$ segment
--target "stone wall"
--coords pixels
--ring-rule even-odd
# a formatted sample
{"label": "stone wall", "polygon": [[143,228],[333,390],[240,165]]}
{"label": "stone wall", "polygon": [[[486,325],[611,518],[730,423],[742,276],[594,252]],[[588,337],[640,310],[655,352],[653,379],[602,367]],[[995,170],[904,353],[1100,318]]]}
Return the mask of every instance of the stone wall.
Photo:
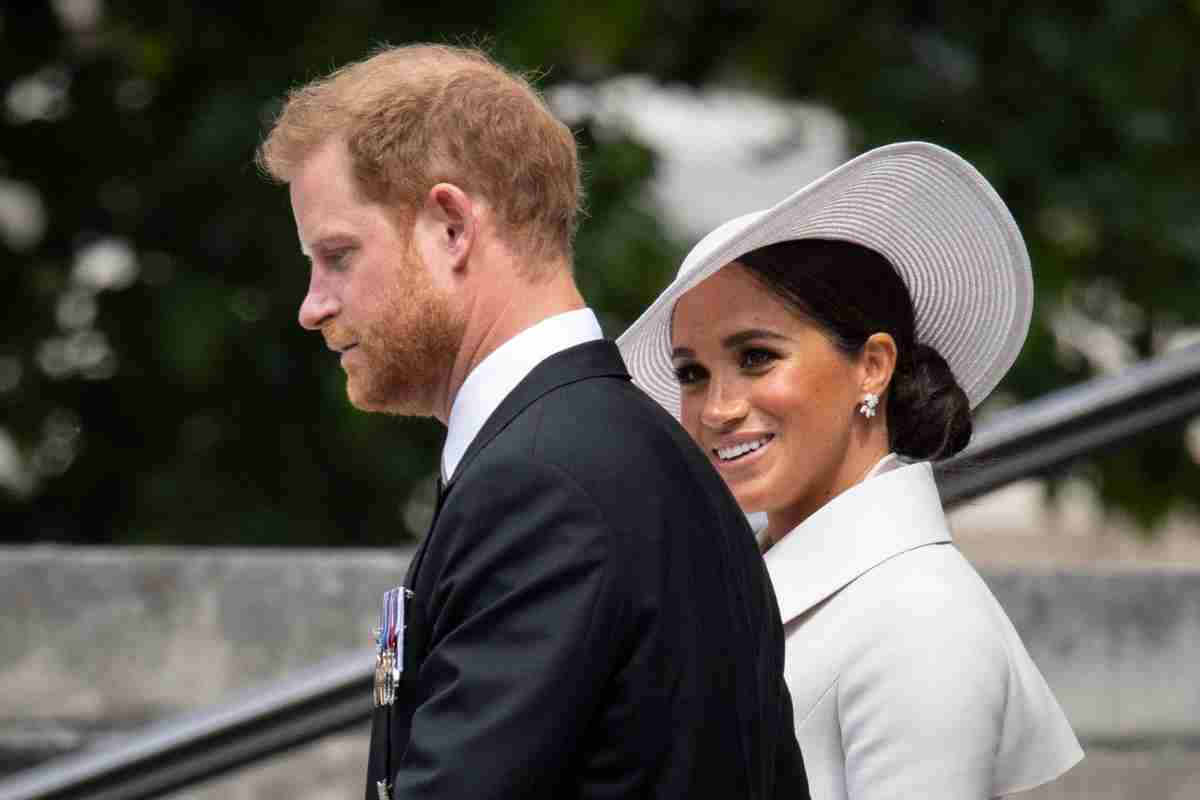
{"label": "stone wall", "polygon": [[[330,655],[369,647],[379,594],[400,581],[409,554],[405,551],[329,551],[66,548],[0,548],[0,760],[0,771],[125,733],[152,719],[216,703],[233,691],[273,680]],[[983,570],[1088,748],[1090,757],[1064,780],[1027,798],[1200,797],[1200,690],[1200,570],[1042,571],[1007,568]],[[321,798],[359,795],[365,754],[365,730],[331,738],[178,796],[190,798]]]}

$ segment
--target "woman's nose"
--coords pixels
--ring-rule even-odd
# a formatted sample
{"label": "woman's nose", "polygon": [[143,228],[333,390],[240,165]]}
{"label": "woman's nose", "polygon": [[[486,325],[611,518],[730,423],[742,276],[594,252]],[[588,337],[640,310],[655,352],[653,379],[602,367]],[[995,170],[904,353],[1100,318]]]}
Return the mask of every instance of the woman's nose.
{"label": "woman's nose", "polygon": [[745,394],[729,383],[712,381],[701,411],[701,422],[707,427],[717,430],[725,429],[745,417],[748,405]]}

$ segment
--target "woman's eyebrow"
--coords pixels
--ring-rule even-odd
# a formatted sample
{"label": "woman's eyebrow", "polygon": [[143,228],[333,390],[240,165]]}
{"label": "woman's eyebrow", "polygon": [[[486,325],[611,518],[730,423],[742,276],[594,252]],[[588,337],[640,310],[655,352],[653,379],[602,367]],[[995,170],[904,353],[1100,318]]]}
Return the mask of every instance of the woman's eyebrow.
{"label": "woman's eyebrow", "polygon": [[722,346],[727,349],[734,348],[744,344],[749,341],[765,339],[769,340],[776,339],[788,339],[785,335],[765,329],[747,329],[730,335],[722,340]]}
{"label": "woman's eyebrow", "polygon": [[[783,334],[769,330],[756,328],[744,330],[730,335],[721,341],[722,348],[732,349],[754,340],[785,340],[789,338]],[[671,359],[695,358],[695,351],[687,347],[677,347],[672,350]]]}

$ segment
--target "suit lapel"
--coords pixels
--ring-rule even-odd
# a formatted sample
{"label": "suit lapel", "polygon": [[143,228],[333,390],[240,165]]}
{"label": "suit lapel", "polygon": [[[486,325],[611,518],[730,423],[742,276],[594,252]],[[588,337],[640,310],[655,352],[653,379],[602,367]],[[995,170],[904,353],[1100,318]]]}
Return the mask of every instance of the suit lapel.
{"label": "suit lapel", "polygon": [[500,404],[471,443],[460,461],[450,482],[444,486],[439,476],[435,511],[428,530],[418,546],[407,569],[404,586],[412,588],[416,586],[416,575],[443,506],[456,481],[477,454],[532,403],[554,389],[577,381],[595,377],[616,377],[628,380],[629,374],[615,344],[607,340],[596,340],[572,347],[550,356],[536,367]]}

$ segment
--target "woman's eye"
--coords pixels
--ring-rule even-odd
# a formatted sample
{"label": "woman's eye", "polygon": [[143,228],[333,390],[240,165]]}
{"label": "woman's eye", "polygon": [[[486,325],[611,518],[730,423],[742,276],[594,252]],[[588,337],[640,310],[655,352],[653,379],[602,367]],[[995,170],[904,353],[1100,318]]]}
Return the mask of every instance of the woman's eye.
{"label": "woman's eye", "polygon": [[686,385],[691,384],[703,379],[706,374],[702,367],[696,364],[685,364],[675,367],[675,374],[678,381],[681,385]]}
{"label": "woman's eye", "polygon": [[745,369],[752,369],[765,366],[773,361],[777,358],[776,354],[768,350],[757,348],[750,348],[743,352],[740,359],[741,363],[740,366]]}

